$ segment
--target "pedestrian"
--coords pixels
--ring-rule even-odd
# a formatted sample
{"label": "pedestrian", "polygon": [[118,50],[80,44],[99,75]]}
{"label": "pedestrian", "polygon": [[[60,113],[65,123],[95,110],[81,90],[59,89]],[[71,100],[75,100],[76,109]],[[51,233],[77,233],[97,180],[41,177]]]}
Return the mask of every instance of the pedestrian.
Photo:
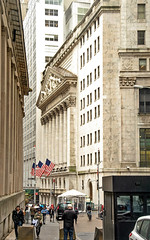
{"label": "pedestrian", "polygon": [[35,209],[33,204],[31,208],[30,207],[31,220],[31,224],[32,224],[35,213]]}
{"label": "pedestrian", "polygon": [[76,225],[77,224],[77,220],[79,212],[77,207],[75,208],[75,212],[77,216],[77,218],[75,220]]}
{"label": "pedestrian", "polygon": [[50,223],[52,220],[53,217],[53,223],[54,221],[54,205],[52,203],[51,206],[49,210],[50,218]]}
{"label": "pedestrian", "polygon": [[14,223],[15,232],[16,238],[17,240],[18,238],[18,226],[22,226],[24,222],[24,217],[23,212],[20,208],[20,206],[18,206],[14,209],[16,210],[13,210],[12,215],[12,219]]}
{"label": "pedestrian", "polygon": [[69,240],[73,240],[74,224],[74,220],[78,219],[77,218],[77,216],[75,212],[76,211],[71,210],[74,208],[72,208],[72,204],[68,204],[68,210],[65,210],[63,214],[62,218],[64,221],[64,240],[67,240],[68,232],[69,234]]}
{"label": "pedestrian", "polygon": [[29,223],[30,211],[29,207],[27,206],[26,205],[25,212],[25,220],[27,224]]}
{"label": "pedestrian", "polygon": [[41,212],[43,216],[43,224],[47,223],[46,222],[46,216],[48,213],[48,211],[45,206],[44,207],[41,211]]}
{"label": "pedestrian", "polygon": [[43,216],[40,209],[37,209],[39,210],[35,213],[33,221],[37,220],[35,227],[36,225],[36,234],[38,239],[39,237],[39,236],[42,224]]}

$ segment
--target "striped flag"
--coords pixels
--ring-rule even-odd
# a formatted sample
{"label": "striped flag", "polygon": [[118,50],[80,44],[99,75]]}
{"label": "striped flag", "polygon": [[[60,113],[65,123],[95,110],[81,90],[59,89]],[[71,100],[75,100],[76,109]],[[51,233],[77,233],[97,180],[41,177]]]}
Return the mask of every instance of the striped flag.
{"label": "striped flag", "polygon": [[43,174],[45,169],[45,165],[40,161],[39,162],[36,169],[36,176],[41,177]]}
{"label": "striped flag", "polygon": [[53,169],[54,167],[56,165],[49,160],[47,158],[45,164],[45,169],[44,174],[47,176],[49,176]]}
{"label": "striped flag", "polygon": [[35,170],[35,163],[33,163],[31,171],[31,175],[34,176]]}

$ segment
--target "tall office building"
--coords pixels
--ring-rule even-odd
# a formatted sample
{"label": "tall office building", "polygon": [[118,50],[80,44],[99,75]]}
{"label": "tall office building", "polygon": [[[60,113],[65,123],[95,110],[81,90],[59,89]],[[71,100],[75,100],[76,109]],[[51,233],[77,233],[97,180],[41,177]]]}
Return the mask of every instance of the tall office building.
{"label": "tall office building", "polygon": [[25,98],[25,109],[26,115],[24,119],[23,127],[24,139],[23,137],[24,155],[24,189],[33,189],[35,183],[30,174],[32,165],[35,159],[40,160],[38,149],[38,138],[40,138],[40,123],[39,125],[40,113],[36,106],[36,101],[39,93],[41,78],[41,73],[44,69],[45,65],[56,52],[58,48],[59,48],[63,41],[63,0],[52,0],[54,1],[47,0],[43,1],[43,0],[38,1],[36,0],[29,0],[28,5],[28,10],[26,16],[24,20],[24,30],[27,61],[29,76],[29,83],[32,90],[28,98]]}

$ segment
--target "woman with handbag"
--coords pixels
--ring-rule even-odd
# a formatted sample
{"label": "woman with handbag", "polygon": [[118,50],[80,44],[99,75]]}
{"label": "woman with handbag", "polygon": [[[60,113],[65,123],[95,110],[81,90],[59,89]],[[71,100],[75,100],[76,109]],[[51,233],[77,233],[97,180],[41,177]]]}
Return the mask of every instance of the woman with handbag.
{"label": "woman with handbag", "polygon": [[39,237],[39,236],[42,224],[43,216],[40,209],[39,208],[37,213],[35,213],[33,221],[33,225],[34,224],[36,228],[36,234],[38,239]]}

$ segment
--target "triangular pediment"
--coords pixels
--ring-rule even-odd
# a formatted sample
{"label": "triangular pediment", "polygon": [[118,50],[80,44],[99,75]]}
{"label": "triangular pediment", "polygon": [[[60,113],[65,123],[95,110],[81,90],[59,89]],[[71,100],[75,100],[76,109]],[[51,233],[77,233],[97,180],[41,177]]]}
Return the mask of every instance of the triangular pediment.
{"label": "triangular pediment", "polygon": [[77,76],[69,71],[63,68],[59,67],[52,67],[48,66],[44,72],[44,76],[41,83],[41,91],[38,99],[37,104],[38,105],[52,93],[59,85],[68,80],[72,81],[76,81],[77,80]]}

